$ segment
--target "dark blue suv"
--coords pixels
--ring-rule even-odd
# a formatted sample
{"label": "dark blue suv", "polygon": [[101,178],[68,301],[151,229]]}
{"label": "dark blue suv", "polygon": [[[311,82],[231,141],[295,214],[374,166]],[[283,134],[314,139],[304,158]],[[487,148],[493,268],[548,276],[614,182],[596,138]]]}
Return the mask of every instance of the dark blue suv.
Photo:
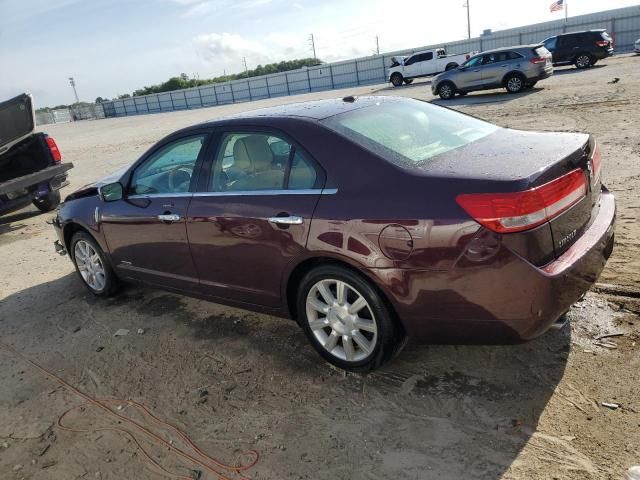
{"label": "dark blue suv", "polygon": [[554,66],[561,65],[573,64],[580,69],[587,68],[594,65],[597,61],[613,55],[614,50],[611,36],[603,29],[567,33],[548,38],[543,43],[546,48],[552,53]]}

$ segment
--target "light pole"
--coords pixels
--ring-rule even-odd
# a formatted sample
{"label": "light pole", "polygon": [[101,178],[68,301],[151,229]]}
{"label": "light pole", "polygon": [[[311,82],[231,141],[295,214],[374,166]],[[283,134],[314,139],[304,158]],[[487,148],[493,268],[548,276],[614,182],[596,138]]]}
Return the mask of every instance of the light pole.
{"label": "light pole", "polygon": [[75,81],[73,77],[69,77],[69,82],[73,89],[75,98],[75,103],[79,103],[79,98],[76,89]]}
{"label": "light pole", "polygon": [[310,45],[311,46],[313,53],[313,57],[315,61],[316,57],[317,59],[316,54],[315,44],[314,33],[310,34],[310,39],[309,37]]}
{"label": "light pole", "polygon": [[463,4],[463,7],[467,9],[467,21],[468,39],[472,38],[471,37],[470,20],[470,0],[467,0],[465,4]]}

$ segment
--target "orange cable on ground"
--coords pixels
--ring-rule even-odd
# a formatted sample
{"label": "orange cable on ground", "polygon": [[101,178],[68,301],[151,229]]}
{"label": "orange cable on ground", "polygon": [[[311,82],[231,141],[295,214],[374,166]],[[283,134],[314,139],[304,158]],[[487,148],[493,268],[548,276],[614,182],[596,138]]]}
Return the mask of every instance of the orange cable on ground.
{"label": "orange cable on ground", "polygon": [[[243,479],[248,479],[242,473],[251,468],[257,463],[259,457],[256,451],[250,450],[242,454],[251,458],[250,462],[243,466],[238,462],[234,465],[225,464],[202,451],[185,433],[175,426],[158,418],[143,405],[132,400],[106,399],[98,399],[84,393],[55,374],[23,355],[10,345],[0,342],[0,347],[4,348],[43,373],[54,378],[64,387],[85,400],[85,402],[66,411],[59,417],[57,424],[63,430],[78,433],[105,431],[114,431],[123,433],[133,441],[151,464],[165,474],[179,480],[193,480],[192,476],[181,475],[171,472],[158,463],[142,446],[140,442],[133,433],[123,428],[115,427],[92,428],[83,430],[63,425],[63,419],[71,412],[87,405],[93,405],[143,433],[153,442],[170,450],[193,464],[197,465],[217,476],[221,480],[231,480],[223,471],[237,475]],[[111,404],[126,404],[132,407],[154,423],[175,433],[196,454],[187,452],[167,441],[141,424],[116,412],[106,405]]]}

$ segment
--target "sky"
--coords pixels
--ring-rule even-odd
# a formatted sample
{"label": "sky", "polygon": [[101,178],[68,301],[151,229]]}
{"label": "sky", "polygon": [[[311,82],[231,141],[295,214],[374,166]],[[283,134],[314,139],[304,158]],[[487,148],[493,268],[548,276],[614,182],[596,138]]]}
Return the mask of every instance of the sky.
{"label": "sky", "polygon": [[[32,93],[37,107],[73,103],[74,99],[68,78],[74,76],[80,101],[94,101],[97,96],[109,98],[149,85],[159,83],[181,73],[204,78],[243,71],[245,57],[249,69],[261,64],[296,58],[313,57],[308,36],[314,34],[317,57],[324,61],[336,61],[375,53],[377,35],[381,53],[467,38],[465,0],[434,1],[424,0],[404,0],[400,2],[385,0],[6,0],[0,0],[0,101],[27,90]],[[470,0],[471,36],[477,36],[485,29],[497,30],[562,18],[565,12],[549,13],[549,6],[553,0],[508,1],[504,0]],[[638,0],[568,0],[569,16],[639,4]]]}

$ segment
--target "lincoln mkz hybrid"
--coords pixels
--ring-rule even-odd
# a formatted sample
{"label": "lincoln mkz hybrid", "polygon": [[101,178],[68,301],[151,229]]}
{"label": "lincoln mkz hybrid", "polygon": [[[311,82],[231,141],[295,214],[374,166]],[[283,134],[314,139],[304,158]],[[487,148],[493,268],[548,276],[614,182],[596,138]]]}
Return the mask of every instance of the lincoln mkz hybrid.
{"label": "lincoln mkz hybrid", "polygon": [[410,336],[428,341],[499,343],[532,339],[562,321],[564,314],[596,281],[614,247],[615,197],[602,184],[602,158],[595,138],[585,134],[509,130],[454,111],[417,100],[389,97],[346,98],[273,107],[188,127],[163,138],[128,169],[74,192],[61,204],[54,220],[59,254],[68,253],[85,285],[96,295],[113,295],[121,281],[136,281],[230,305],[295,319],[320,355],[336,366],[353,371],[370,371],[394,356]]}

